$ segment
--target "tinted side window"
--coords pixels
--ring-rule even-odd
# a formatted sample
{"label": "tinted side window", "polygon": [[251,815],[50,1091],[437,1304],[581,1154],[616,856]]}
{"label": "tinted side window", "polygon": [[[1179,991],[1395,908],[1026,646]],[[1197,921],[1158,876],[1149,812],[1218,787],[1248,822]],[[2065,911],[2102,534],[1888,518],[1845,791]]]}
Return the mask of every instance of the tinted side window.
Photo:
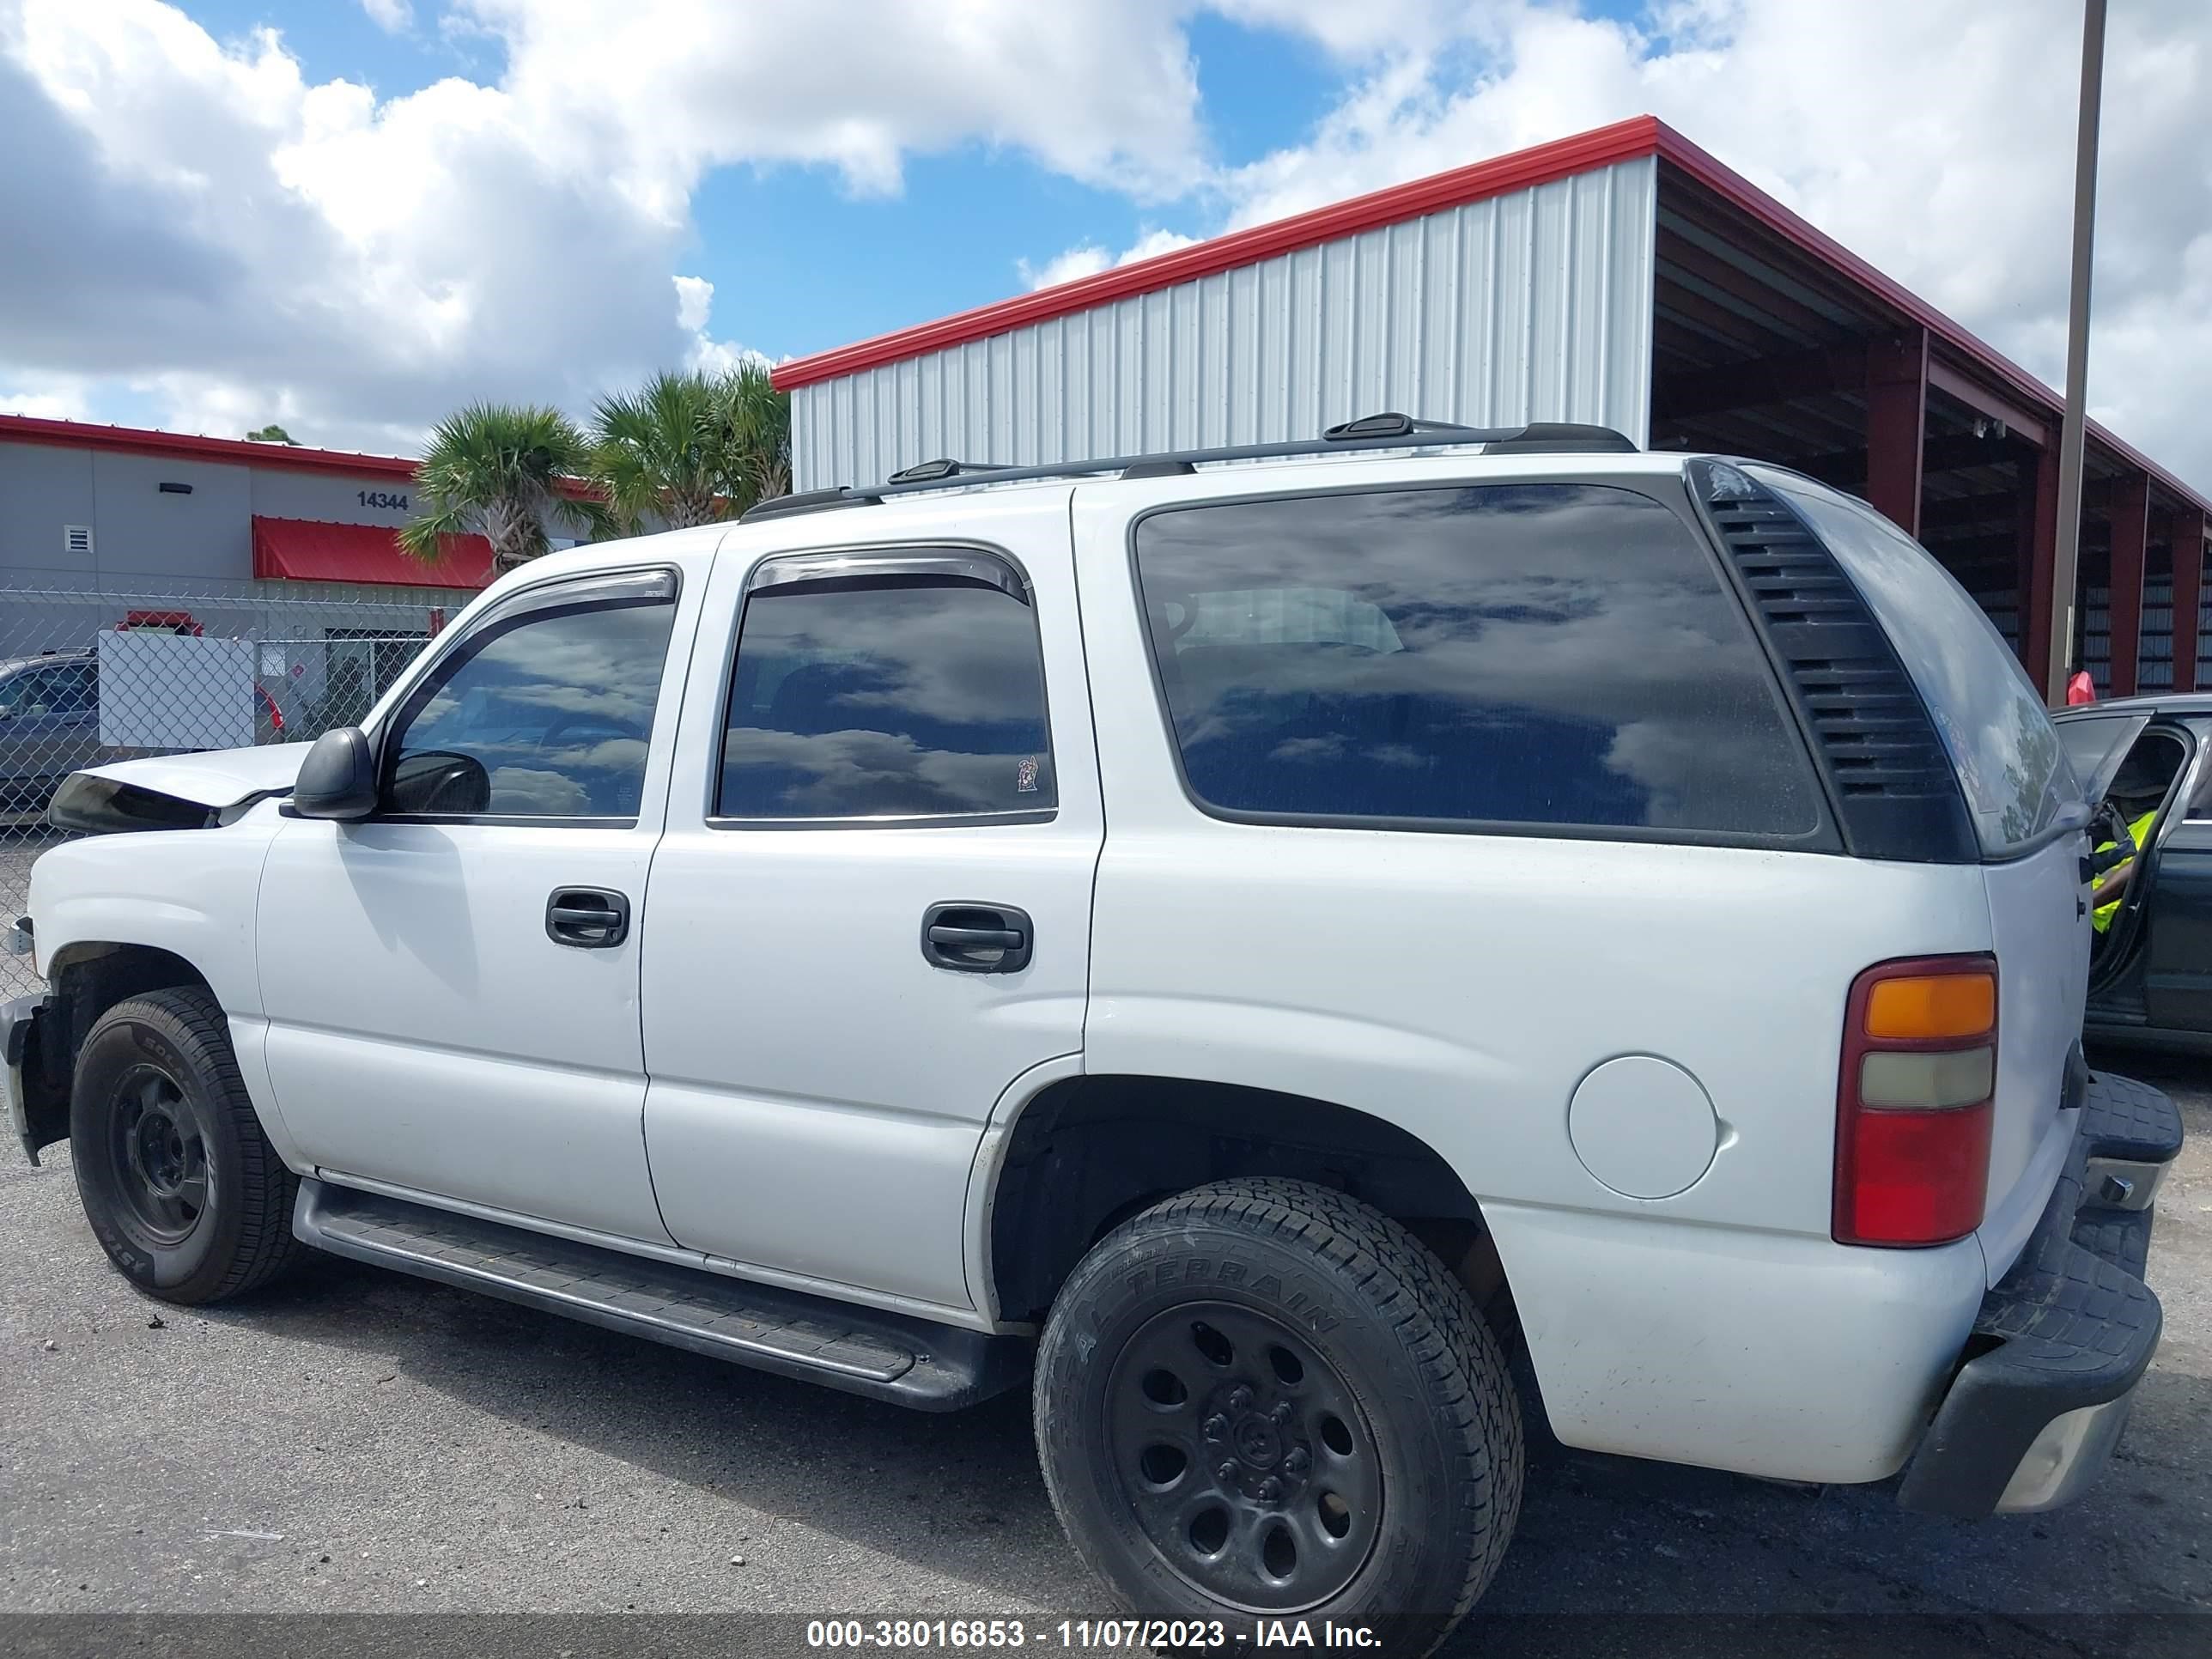
{"label": "tinted side window", "polygon": [[1000,587],[937,578],[861,578],[765,586],[750,594],[744,610],[730,700],[718,804],[720,817],[762,819],[937,817],[1034,811],[1055,805],[1039,641],[1030,606]]}
{"label": "tinted side window", "polygon": [[80,713],[97,710],[98,704],[96,666],[89,663],[80,663],[63,670],[63,692],[58,707],[62,712]]}
{"label": "tinted side window", "polygon": [[639,814],[647,756],[674,612],[672,599],[608,600],[525,612],[505,623],[495,622],[462,642],[409,697],[392,731],[387,806],[394,811],[568,817],[633,817]]}
{"label": "tinted side window", "polygon": [[1136,530],[1136,558],[1152,642],[1189,786],[1201,801],[1231,811],[1268,815],[1658,829],[1790,836],[1818,828],[1818,787],[1747,622],[1687,526],[1656,501],[1619,488],[1546,484],[1413,489],[1196,507],[1150,515]]}
{"label": "tinted side window", "polygon": [[88,707],[93,672],[88,665],[34,666],[0,684],[0,705],[24,714],[58,714],[81,712]]}
{"label": "tinted side window", "polygon": [[1985,854],[2000,857],[2040,836],[2083,793],[2042,701],[2018,659],[1979,606],[1930,554],[1873,509],[1796,476],[1754,467],[1760,480],[1784,495],[1840,562],[1884,628],[1926,705],[1952,761]]}
{"label": "tinted side window", "polygon": [[[2212,764],[2201,767],[2185,813],[2185,820],[2191,822],[2212,822]],[[2208,744],[2212,744],[2212,727],[2193,722],[2191,727],[2202,754]]]}
{"label": "tinted side window", "polygon": [[52,714],[62,712],[67,699],[65,680],[62,671],[50,667],[35,670],[21,678],[20,695],[15,706],[26,714]]}

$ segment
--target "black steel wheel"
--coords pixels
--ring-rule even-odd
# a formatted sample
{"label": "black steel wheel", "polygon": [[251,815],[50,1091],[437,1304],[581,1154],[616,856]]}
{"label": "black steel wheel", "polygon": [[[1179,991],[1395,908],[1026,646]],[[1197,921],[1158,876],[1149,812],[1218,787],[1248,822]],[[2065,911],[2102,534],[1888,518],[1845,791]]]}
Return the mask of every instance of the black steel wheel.
{"label": "black steel wheel", "polygon": [[146,1063],[130,1067],[116,1080],[107,1108],[109,1174],[116,1191],[150,1240],[172,1248],[183,1244],[200,1224],[211,1224],[205,1133],[182,1085],[160,1066]]}
{"label": "black steel wheel", "polygon": [[94,1021],[76,1057],[71,1095],[71,1158],[88,1220],[112,1262],[143,1289],[165,1300],[195,1304],[234,1296],[264,1283],[296,1256],[289,1218],[297,1183],[267,1140],[240,1078],[222,1009],[205,989],[159,990],[116,1004]]}
{"label": "black steel wheel", "polygon": [[1286,1613],[1313,1608],[1343,1589],[1365,1562],[1377,1536],[1385,1499],[1378,1449],[1364,1407],[1332,1362],[1297,1328],[1270,1315],[1229,1303],[1200,1302],[1158,1314],[1134,1334],[1116,1360],[1108,1389],[1115,1465],[1142,1531],[1169,1566],[1200,1591],[1246,1612]]}
{"label": "black steel wheel", "polygon": [[1040,1343],[1034,1392],[1039,1455],[1056,1510],[1084,1560],[1139,1615],[1216,1620],[1249,1636],[1266,1620],[1301,1615],[1367,1626],[1392,1653],[1425,1651],[1463,1615],[1493,1575],[1517,1516],[1523,1457],[1520,1416],[1503,1353],[1462,1285],[1403,1227],[1341,1194],[1299,1182],[1258,1179],[1217,1182],[1158,1205],[1101,1240],[1062,1286]]}

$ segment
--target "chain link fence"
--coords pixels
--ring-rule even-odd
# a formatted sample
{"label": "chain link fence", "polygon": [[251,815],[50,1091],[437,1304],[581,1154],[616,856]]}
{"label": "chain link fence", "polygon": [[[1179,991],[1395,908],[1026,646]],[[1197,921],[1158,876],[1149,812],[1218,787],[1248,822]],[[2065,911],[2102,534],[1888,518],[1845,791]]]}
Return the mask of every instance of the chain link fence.
{"label": "chain link fence", "polygon": [[[309,740],[332,727],[356,723],[468,596],[417,599],[343,590],[300,594],[246,591],[102,592],[0,589],[0,927],[24,911],[32,863],[69,835],[49,825],[46,813],[57,786],[72,771],[121,759]],[[38,988],[29,957],[0,954],[0,998]]]}

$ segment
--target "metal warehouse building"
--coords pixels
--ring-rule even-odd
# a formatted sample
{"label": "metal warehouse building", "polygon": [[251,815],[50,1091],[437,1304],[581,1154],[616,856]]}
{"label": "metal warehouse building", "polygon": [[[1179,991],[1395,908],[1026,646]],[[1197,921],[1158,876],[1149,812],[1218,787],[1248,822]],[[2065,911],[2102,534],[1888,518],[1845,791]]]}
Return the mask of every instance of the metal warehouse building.
{"label": "metal warehouse building", "polygon": [[2072,613],[2075,656],[2107,693],[2212,684],[2212,629],[2203,614],[2208,499],[2094,422],[2087,439],[2081,587],[2072,607],[2053,605],[2060,401],[2050,389],[1657,120],[1645,116],[781,366],[775,382],[792,393],[795,489],[868,481],[938,456],[1015,465],[1315,436],[1329,423],[1386,409],[1480,426],[1559,419],[1608,424],[1652,448],[1716,450],[1782,462],[1859,494],[1923,539],[1979,600],[2040,678],[2052,627]]}
{"label": "metal warehouse building", "polygon": [[422,566],[400,554],[393,532],[412,515],[415,460],[0,414],[0,660],[89,647],[100,634],[119,627],[152,626],[263,641],[261,686],[289,721],[313,718],[337,682],[349,709],[374,696],[437,629],[491,578],[491,550],[483,537],[454,537],[438,566]]}

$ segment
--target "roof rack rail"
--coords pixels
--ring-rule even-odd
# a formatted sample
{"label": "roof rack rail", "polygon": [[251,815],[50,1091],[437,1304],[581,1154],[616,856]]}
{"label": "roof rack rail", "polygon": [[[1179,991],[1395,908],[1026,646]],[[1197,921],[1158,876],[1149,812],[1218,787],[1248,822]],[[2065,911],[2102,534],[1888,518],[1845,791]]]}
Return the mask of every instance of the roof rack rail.
{"label": "roof rack rail", "polygon": [[918,463],[891,473],[884,482],[894,484],[941,481],[955,477],[1006,471],[1009,468],[1002,464],[969,462],[950,458],[941,458]]}
{"label": "roof rack rail", "polygon": [[1010,483],[1117,473],[1125,477],[1152,477],[1194,471],[1197,465],[1285,458],[1370,449],[1480,445],[1486,453],[1634,453],[1638,446],[1616,429],[1589,423],[1540,422],[1510,427],[1480,428],[1421,420],[1392,410],[1331,426],[1320,438],[1024,465],[994,465],[945,459],[921,463],[896,473],[880,485],[835,487],[760,502],[742,515],[741,522],[881,501],[892,496],[984,483]]}
{"label": "roof rack rail", "polygon": [[739,522],[752,522],[773,518],[873,503],[879,498],[851,487],[840,485],[774,497],[758,502],[739,515]]}

